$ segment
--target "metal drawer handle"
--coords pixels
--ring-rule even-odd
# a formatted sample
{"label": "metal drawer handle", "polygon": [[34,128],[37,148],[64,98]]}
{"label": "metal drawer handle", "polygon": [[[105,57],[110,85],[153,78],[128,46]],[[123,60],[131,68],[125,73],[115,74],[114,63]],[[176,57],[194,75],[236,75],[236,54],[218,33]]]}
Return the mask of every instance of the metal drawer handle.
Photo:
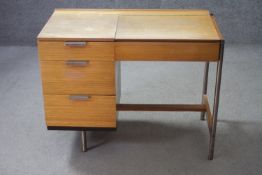
{"label": "metal drawer handle", "polygon": [[64,43],[65,46],[74,47],[82,47],[86,46],[87,43],[85,42],[73,42],[69,41]]}
{"label": "metal drawer handle", "polygon": [[70,100],[74,100],[85,101],[90,99],[92,97],[88,95],[70,95],[69,98]]}
{"label": "metal drawer handle", "polygon": [[71,66],[76,66],[83,67],[88,65],[89,63],[89,61],[87,60],[83,61],[75,60],[67,60],[66,63],[66,65]]}

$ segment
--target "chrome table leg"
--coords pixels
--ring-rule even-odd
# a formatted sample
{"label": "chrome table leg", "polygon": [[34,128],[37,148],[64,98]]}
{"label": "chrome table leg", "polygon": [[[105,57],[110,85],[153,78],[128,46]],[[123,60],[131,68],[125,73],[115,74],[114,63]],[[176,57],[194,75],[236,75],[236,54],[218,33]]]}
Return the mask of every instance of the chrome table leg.
{"label": "chrome table leg", "polygon": [[[203,102],[203,96],[207,94],[208,79],[209,66],[209,62],[206,62],[205,65],[204,73],[203,84],[202,99],[202,104]],[[201,111],[200,119],[203,120],[205,119],[205,113],[207,113],[203,111],[202,113]]]}
{"label": "chrome table leg", "polygon": [[87,151],[87,140],[86,135],[87,131],[82,131],[81,134],[82,147],[82,151],[85,152]]}
{"label": "chrome table leg", "polygon": [[221,84],[222,70],[223,61],[224,47],[224,42],[221,42],[220,49],[220,59],[217,64],[216,81],[215,90],[214,99],[213,112],[213,116],[212,131],[210,136],[209,151],[208,159],[211,160],[213,159],[214,153],[215,138],[216,134],[217,119],[218,113],[219,102],[220,88]]}

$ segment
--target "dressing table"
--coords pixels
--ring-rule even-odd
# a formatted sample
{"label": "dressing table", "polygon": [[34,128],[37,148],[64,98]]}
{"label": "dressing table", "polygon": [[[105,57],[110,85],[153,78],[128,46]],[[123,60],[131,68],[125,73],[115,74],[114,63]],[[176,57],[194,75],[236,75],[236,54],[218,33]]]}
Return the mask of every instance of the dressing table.
{"label": "dressing table", "polygon": [[[213,160],[218,110],[223,58],[224,40],[216,23],[215,17],[206,10],[166,10],[102,9],[56,9],[40,33],[37,38],[42,82],[46,125],[49,130],[81,130],[83,152],[87,150],[86,130],[115,130],[117,126],[117,111],[184,111],[201,112],[201,119],[206,120],[210,137],[208,159]],[[199,104],[121,104],[119,100],[121,95],[120,82],[121,78],[120,71],[120,61],[168,61],[201,62],[205,64],[203,83],[202,100]],[[209,62],[217,62],[217,67],[213,110],[211,113],[207,93]]]}

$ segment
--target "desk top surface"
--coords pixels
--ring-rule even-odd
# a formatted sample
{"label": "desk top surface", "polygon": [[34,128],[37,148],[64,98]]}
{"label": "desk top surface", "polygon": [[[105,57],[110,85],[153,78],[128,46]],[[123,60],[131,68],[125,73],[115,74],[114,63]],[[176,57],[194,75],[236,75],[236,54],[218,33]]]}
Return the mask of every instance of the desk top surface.
{"label": "desk top surface", "polygon": [[38,36],[38,40],[75,40],[98,41],[129,41],[146,40],[185,41],[189,40],[204,41],[217,41],[223,39],[221,34],[216,24],[214,17],[210,15],[209,11],[205,10],[149,10],[115,9],[56,9]]}

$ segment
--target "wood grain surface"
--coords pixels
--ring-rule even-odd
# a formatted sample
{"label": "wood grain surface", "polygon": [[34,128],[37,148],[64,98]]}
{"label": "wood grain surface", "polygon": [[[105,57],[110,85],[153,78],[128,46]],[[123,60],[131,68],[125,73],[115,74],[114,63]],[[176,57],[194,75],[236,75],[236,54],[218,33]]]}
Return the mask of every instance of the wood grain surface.
{"label": "wood grain surface", "polygon": [[220,40],[219,29],[214,26],[213,21],[208,10],[188,10],[164,9],[166,10],[154,9],[149,10],[143,9],[62,9],[58,10],[55,10],[53,14],[38,36],[38,40],[74,40],[97,41],[137,40],[215,40]]}
{"label": "wood grain surface", "polygon": [[116,60],[137,61],[148,61],[152,60],[157,61],[217,61],[219,58],[219,50],[220,46],[219,42],[203,42],[199,43],[195,42],[116,42],[115,51],[116,56]]}
{"label": "wood grain surface", "polygon": [[67,65],[67,61],[48,61],[40,61],[43,85],[43,90],[45,94],[58,94],[79,93],[83,93],[99,95],[115,95],[115,63],[111,61],[112,62],[104,61],[90,61],[84,66],[75,66]]}
{"label": "wood grain surface", "polygon": [[81,13],[81,11],[74,11],[74,13],[70,13],[69,11],[59,12],[55,11],[51,17],[38,36],[38,40],[57,40],[61,39],[74,40],[82,39],[91,41],[93,40],[98,41],[96,40],[103,41],[110,41],[114,40],[115,33],[116,29],[118,16],[110,14],[95,14]]}
{"label": "wood grain surface", "polygon": [[42,41],[38,42],[38,48],[40,60],[90,60],[113,61],[114,59],[114,43],[112,42],[88,42],[87,41],[86,46],[80,47],[75,47],[65,46],[65,42],[59,41]]}
{"label": "wood grain surface", "polygon": [[88,127],[116,127],[116,113],[115,96],[91,96],[91,98],[87,100],[70,100],[68,95],[45,95],[45,108],[46,122],[48,126],[59,126]]}
{"label": "wood grain surface", "polygon": [[165,15],[167,16],[161,15],[123,15],[119,16],[117,30],[115,39],[118,40],[184,40],[220,40],[219,36],[213,24],[212,19],[209,15],[191,15],[193,16],[188,15],[182,16],[184,15]]}

